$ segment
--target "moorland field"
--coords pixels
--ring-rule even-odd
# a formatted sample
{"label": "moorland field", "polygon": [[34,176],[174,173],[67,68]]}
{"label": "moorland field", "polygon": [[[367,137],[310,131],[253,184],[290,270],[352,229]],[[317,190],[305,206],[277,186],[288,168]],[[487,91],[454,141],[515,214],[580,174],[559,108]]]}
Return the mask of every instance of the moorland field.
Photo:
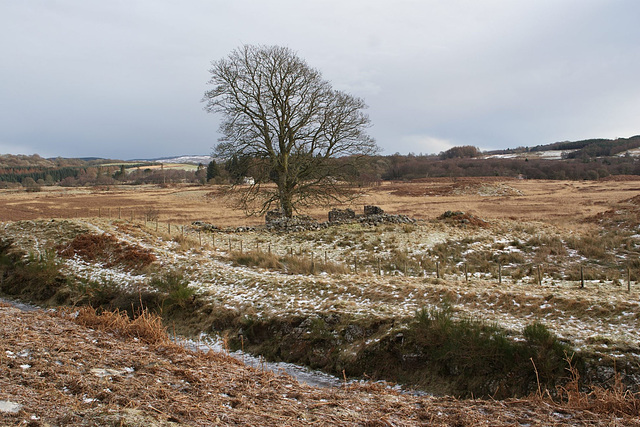
{"label": "moorland field", "polygon": [[[262,418],[266,424],[425,425],[637,425],[640,372],[640,180],[630,175],[595,181],[553,181],[498,178],[437,178],[358,188],[360,197],[348,204],[332,207],[354,209],[357,219],[326,225],[328,206],[303,212],[313,218],[294,230],[264,228],[264,218],[246,216],[232,207],[234,192],[225,186],[113,186],[77,188],[44,187],[38,193],[15,189],[0,190],[1,290],[4,296],[48,306],[94,306],[109,319],[87,312],[27,313],[3,306],[3,318],[24,318],[24,322],[3,321],[3,368],[0,400],[20,403],[21,412],[0,416],[16,425],[32,416],[60,424],[64,416],[96,422],[165,423],[192,425],[253,423]],[[195,355],[173,348],[150,312],[158,314],[171,333],[195,337],[202,333],[215,335],[230,348],[321,369],[345,379],[344,388],[319,391],[278,375],[244,367],[223,355]],[[379,384],[348,383],[349,379],[385,380],[437,396],[506,399],[501,401],[471,400],[403,394]],[[128,320],[109,314],[115,309],[144,316],[145,326],[160,334],[147,341],[137,332],[128,333]],[[45,396],[69,409],[72,416],[51,410],[51,418],[38,408]],[[71,351],[72,342],[45,333],[58,327],[84,344]],[[377,205],[387,214],[372,218],[363,216],[363,205]],[[127,358],[126,353],[144,356],[145,364]],[[151,390],[146,381],[156,375],[160,384]],[[98,375],[94,369],[114,369],[110,375]],[[152,391],[131,393],[137,385]]]}

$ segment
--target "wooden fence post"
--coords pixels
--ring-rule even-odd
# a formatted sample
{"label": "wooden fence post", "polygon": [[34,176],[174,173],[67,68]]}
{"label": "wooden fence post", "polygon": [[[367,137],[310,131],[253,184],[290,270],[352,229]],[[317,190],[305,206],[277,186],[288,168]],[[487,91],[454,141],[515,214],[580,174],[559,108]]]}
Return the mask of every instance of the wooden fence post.
{"label": "wooden fence post", "polygon": [[119,207],[118,210],[118,219],[121,219],[121,207]]}
{"label": "wooden fence post", "polygon": [[465,277],[465,281],[468,282],[468,271],[467,264],[465,261],[464,266],[464,271]]}
{"label": "wooden fence post", "polygon": [[436,276],[438,280],[440,278],[440,274],[439,261],[436,261]]}
{"label": "wooden fence post", "polygon": [[627,267],[627,291],[630,292],[631,290],[631,272],[630,267]]}
{"label": "wooden fence post", "polygon": [[584,288],[584,280],[583,267],[581,264],[580,269],[580,276],[581,284],[581,288]]}
{"label": "wooden fence post", "polygon": [[540,265],[537,266],[537,271],[538,285],[541,286],[542,282],[541,272]]}
{"label": "wooden fence post", "polygon": [[498,272],[499,284],[502,284],[502,266],[500,262],[498,262],[499,271]]}

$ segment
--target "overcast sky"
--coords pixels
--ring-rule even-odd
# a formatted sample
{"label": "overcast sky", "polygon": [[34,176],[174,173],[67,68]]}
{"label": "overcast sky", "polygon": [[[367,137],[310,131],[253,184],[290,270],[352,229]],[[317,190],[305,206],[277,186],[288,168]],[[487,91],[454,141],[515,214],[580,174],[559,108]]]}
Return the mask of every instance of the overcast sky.
{"label": "overcast sky", "polygon": [[640,133],[640,0],[270,0],[0,0],[0,153],[72,157],[93,156],[126,159],[209,153],[217,142],[220,118],[205,112],[200,101],[208,85],[210,61],[220,59],[242,44],[282,45],[293,49],[337,88],[364,99],[373,125],[370,132],[385,153],[437,153],[457,145],[473,145],[483,150],[536,145],[568,140],[627,137]]}

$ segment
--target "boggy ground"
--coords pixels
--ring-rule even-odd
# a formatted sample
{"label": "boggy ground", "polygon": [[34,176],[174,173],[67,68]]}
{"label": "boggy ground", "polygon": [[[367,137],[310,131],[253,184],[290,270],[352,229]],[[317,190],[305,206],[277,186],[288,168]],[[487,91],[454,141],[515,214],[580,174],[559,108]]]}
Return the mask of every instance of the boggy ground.
{"label": "boggy ground", "polygon": [[624,398],[608,398],[608,406],[603,401],[574,393],[570,404],[557,404],[548,399],[470,400],[460,401],[452,398],[419,397],[401,394],[382,385],[348,385],[338,388],[322,389],[301,385],[290,377],[247,367],[230,357],[222,354],[192,352],[170,342],[158,319],[146,313],[131,322],[127,316],[109,313],[99,316],[92,308],[65,312],[23,311],[0,303],[0,423],[7,426],[95,425],[162,426],[256,425],[267,426],[343,425],[380,426],[504,426],[523,425],[627,426],[640,425],[633,409]]}

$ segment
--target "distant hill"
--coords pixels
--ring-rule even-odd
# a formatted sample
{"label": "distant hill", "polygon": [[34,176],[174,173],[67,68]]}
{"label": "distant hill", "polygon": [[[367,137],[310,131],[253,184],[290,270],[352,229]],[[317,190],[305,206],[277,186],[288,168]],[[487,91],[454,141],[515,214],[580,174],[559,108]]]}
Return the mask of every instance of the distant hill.
{"label": "distant hill", "polygon": [[180,156],[172,157],[167,157],[148,159],[137,159],[132,161],[146,161],[160,163],[165,163],[194,164],[196,165],[201,164],[206,165],[212,161],[213,157],[209,155],[184,155]]}
{"label": "distant hill", "polygon": [[501,150],[497,150],[484,153],[488,158],[502,158],[535,157],[551,159],[580,159],[627,155],[636,157],[640,156],[640,135],[636,135],[628,138],[608,139],[590,139],[586,140],[557,142],[549,144],[532,147],[520,147],[513,149]]}

